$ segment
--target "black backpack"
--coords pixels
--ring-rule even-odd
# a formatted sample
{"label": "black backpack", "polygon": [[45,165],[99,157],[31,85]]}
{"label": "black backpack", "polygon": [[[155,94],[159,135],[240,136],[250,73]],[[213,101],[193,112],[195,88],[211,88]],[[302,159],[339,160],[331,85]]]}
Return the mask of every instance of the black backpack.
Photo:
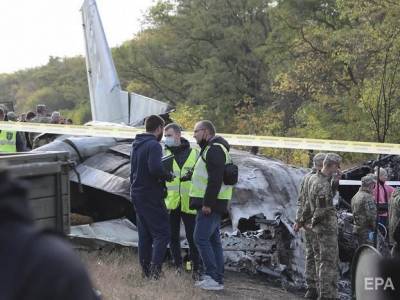
{"label": "black backpack", "polygon": [[224,172],[223,181],[225,185],[235,185],[238,181],[238,166],[232,162],[228,162],[225,166]]}
{"label": "black backpack", "polygon": [[[229,155],[229,159],[228,163],[225,164],[225,167],[223,177],[223,183],[226,185],[235,185],[238,181],[238,173],[239,173],[237,165],[233,163],[231,158]],[[203,161],[205,162],[205,160],[201,151],[200,155]],[[213,145],[220,145],[226,149],[222,144],[216,143]]]}

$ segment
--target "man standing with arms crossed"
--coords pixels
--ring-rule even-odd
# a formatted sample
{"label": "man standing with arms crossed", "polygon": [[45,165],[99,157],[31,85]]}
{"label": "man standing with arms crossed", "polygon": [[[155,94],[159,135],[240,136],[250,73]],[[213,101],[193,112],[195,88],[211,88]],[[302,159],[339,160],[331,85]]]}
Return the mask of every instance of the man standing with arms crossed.
{"label": "man standing with arms crossed", "polygon": [[180,242],[180,230],[181,218],[185,227],[186,236],[189,246],[189,256],[192,263],[193,279],[198,275],[199,267],[199,253],[194,243],[193,236],[195,226],[196,210],[189,209],[189,194],[191,186],[190,176],[188,176],[192,171],[198,157],[199,153],[198,149],[191,148],[189,143],[185,138],[181,137],[181,129],[179,125],[175,123],[171,123],[166,126],[164,132],[165,142],[165,150],[164,154],[167,156],[172,154],[174,156],[165,169],[173,173],[175,177],[173,181],[167,183],[168,194],[165,200],[166,206],[170,211],[170,221],[171,237],[170,248],[177,271],[181,273],[182,267],[182,262]]}
{"label": "man standing with arms crossed", "polygon": [[160,275],[163,261],[167,250],[167,246],[170,240],[169,217],[164,200],[165,184],[165,180],[169,181],[173,179],[172,175],[165,172],[163,168],[161,160],[162,156],[162,148],[160,142],[163,134],[164,120],[158,116],[152,115],[147,118],[145,122],[146,133],[138,134],[132,144],[130,181],[131,185],[131,198],[137,214],[136,218],[139,237],[139,258],[144,276],[153,279],[158,279]]}
{"label": "man standing with arms crossed", "polygon": [[233,187],[224,184],[223,180],[225,168],[225,164],[231,162],[229,151],[230,146],[226,140],[219,136],[215,136],[216,132],[214,125],[209,120],[203,120],[196,124],[194,130],[194,137],[201,149],[199,159],[197,160],[192,178],[192,186],[190,192],[190,208],[197,209],[196,222],[194,233],[194,239],[201,256],[205,269],[205,273],[202,281],[197,282],[195,285],[206,290],[221,290],[224,288],[223,283],[224,263],[223,252],[219,231],[221,220],[221,216],[226,213],[229,200],[231,200]]}
{"label": "man standing with arms crossed", "polygon": [[319,261],[317,261],[315,254],[319,253],[318,245],[316,241],[315,235],[311,229],[311,221],[312,215],[308,214],[308,215],[303,214],[303,211],[309,196],[308,193],[309,185],[309,181],[312,175],[322,170],[324,160],[326,155],[323,153],[317,153],[313,158],[313,167],[310,173],[305,175],[301,184],[299,196],[297,204],[296,222],[293,227],[294,231],[298,232],[300,228],[304,228],[304,232],[306,243],[306,251],[305,274],[307,289],[305,296],[306,299],[318,299],[318,289],[317,285],[318,279],[317,272]]}
{"label": "man standing with arms crossed", "polygon": [[337,283],[338,275],[338,228],[336,210],[333,204],[333,199],[336,189],[332,186],[336,186],[340,175],[340,169],[341,157],[334,153],[328,153],[324,160],[322,170],[316,174],[312,175],[309,181],[309,197],[303,214],[307,214],[310,210],[312,215],[311,224],[319,249],[319,266],[318,271],[319,295],[319,299],[338,299]]}

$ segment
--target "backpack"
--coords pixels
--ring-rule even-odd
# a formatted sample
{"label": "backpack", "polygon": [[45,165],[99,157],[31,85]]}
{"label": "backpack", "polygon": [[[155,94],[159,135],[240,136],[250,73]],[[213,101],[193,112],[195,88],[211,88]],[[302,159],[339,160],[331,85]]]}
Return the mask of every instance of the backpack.
{"label": "backpack", "polygon": [[[239,174],[238,166],[232,162],[230,155],[229,156],[229,161],[225,165],[223,177],[223,183],[226,185],[235,185],[238,181],[238,172]],[[200,156],[204,162],[206,162],[201,151]],[[220,145],[226,149],[222,144],[216,143],[219,145]]]}
{"label": "backpack", "polygon": [[225,185],[235,185],[238,181],[238,166],[231,161],[226,164],[225,165],[224,173],[223,177],[223,181]]}

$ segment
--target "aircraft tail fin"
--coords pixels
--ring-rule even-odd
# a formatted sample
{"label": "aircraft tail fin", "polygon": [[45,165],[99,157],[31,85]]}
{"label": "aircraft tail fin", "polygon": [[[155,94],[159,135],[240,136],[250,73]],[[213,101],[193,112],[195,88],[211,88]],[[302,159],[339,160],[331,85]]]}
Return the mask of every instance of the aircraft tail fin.
{"label": "aircraft tail fin", "polygon": [[95,0],[85,0],[81,8],[85,43],[86,57],[86,63],[89,88],[92,117],[93,121],[98,121],[129,124],[135,125],[151,114],[164,114],[170,111],[172,107],[165,103],[157,100],[133,93],[129,93],[122,90],[105,34]]}

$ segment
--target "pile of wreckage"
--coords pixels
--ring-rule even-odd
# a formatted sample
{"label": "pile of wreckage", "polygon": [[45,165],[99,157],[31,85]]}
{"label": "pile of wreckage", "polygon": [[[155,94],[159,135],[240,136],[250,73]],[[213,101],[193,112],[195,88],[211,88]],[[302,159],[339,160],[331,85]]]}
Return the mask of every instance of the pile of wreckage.
{"label": "pile of wreckage", "polygon": [[[227,269],[252,273],[261,273],[278,278],[291,286],[300,287],[304,285],[304,237],[302,233],[295,233],[292,229],[296,213],[299,187],[302,178],[310,170],[287,165],[280,161],[262,156],[254,155],[241,151],[232,150],[233,161],[239,166],[239,180],[234,190],[233,198],[230,204],[229,214],[221,223],[221,233]],[[117,245],[137,247],[138,237],[136,230],[134,209],[129,196],[130,152],[131,140],[120,140],[112,138],[80,137],[69,137],[61,136],[52,142],[33,151],[68,151],[76,166],[70,173],[72,223],[89,223],[71,227],[71,239],[83,245],[94,247],[110,247]],[[338,201],[339,243],[342,273],[347,272],[355,249],[352,234],[352,216],[346,207],[358,186],[341,186],[339,190],[341,201]],[[345,171],[343,179],[358,180],[373,169],[373,162],[367,162],[365,165]],[[388,168],[395,179],[399,176],[398,163],[399,158],[395,156],[386,156],[380,160],[381,165]],[[182,233],[182,246],[187,247],[186,242]]]}

